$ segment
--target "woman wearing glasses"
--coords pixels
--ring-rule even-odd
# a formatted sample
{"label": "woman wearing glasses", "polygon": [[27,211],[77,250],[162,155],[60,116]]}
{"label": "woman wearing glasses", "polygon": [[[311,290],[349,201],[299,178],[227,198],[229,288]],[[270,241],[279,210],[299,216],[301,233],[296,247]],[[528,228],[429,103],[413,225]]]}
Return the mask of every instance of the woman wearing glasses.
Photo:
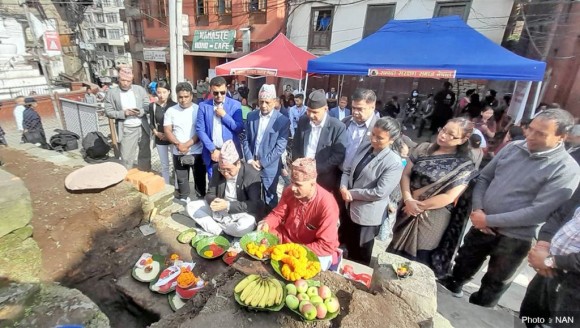
{"label": "woman wearing glasses", "polygon": [[431,267],[437,276],[445,275],[450,268],[451,260],[456,249],[468,214],[468,195],[464,193],[470,182],[477,174],[475,167],[469,156],[469,139],[473,130],[473,123],[464,118],[450,119],[439,132],[435,143],[425,143],[416,147],[410,155],[401,180],[401,189],[404,203],[398,214],[393,231],[393,240],[389,247],[390,251],[423,263]]}

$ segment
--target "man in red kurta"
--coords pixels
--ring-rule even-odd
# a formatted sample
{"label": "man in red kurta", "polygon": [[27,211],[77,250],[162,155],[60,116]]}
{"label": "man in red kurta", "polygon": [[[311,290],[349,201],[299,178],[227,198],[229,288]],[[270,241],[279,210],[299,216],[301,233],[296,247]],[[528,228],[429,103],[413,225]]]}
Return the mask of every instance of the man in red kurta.
{"label": "man in red kurta", "polygon": [[292,185],[284,190],[279,203],[265,219],[259,223],[258,229],[277,235],[283,243],[293,242],[305,245],[319,257],[322,269],[327,269],[332,261],[332,256],[336,254],[339,245],[338,236],[339,208],[332,194],[327,191],[316,183],[316,164],[314,159],[308,158],[301,158],[292,163],[291,177]]}

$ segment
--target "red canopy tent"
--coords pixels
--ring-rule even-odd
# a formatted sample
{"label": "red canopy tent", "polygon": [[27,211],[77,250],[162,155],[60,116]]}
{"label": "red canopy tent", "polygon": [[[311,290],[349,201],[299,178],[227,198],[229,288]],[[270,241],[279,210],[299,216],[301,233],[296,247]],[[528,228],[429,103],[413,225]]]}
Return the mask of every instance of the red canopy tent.
{"label": "red canopy tent", "polygon": [[317,58],[316,56],[294,45],[284,34],[280,33],[276,38],[267,45],[247,55],[216,67],[216,75],[220,76],[227,75],[237,75],[250,76],[254,75],[263,76],[274,76],[301,80],[307,76],[307,65],[309,60]]}

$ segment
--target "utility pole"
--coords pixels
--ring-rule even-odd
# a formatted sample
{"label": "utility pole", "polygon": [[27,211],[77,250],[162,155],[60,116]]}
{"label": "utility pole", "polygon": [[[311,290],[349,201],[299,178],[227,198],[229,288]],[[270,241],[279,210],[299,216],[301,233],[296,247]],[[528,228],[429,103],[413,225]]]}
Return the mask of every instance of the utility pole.
{"label": "utility pole", "polygon": [[51,101],[57,119],[62,125],[60,114],[58,108],[59,108],[53,93],[52,83],[45,63],[41,55],[41,48],[38,41],[38,38],[34,35],[33,26],[26,3],[19,4],[24,8],[24,10],[29,26],[33,38],[34,50],[34,54],[38,60],[41,66],[46,81],[47,87]]}
{"label": "utility pole", "polygon": [[182,19],[182,0],[173,0],[169,2],[169,23],[170,45],[170,67],[171,93],[173,100],[176,100],[175,88],[177,83],[184,81],[183,44]]}
{"label": "utility pole", "polygon": [[176,22],[177,22],[176,15],[176,2],[170,0],[168,5],[169,17],[169,30],[170,44],[169,48],[170,52],[170,73],[171,95],[172,99],[176,102],[176,93],[175,93],[177,81],[177,64],[178,60],[177,53],[177,45]]}

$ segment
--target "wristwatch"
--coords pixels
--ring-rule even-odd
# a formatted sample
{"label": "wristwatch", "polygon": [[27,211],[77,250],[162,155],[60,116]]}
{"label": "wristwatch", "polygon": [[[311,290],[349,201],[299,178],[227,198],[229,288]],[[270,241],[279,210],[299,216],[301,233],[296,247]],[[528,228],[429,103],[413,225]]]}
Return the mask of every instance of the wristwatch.
{"label": "wristwatch", "polygon": [[550,255],[544,259],[544,265],[547,267],[551,268],[555,268],[555,263],[554,259],[552,255]]}

